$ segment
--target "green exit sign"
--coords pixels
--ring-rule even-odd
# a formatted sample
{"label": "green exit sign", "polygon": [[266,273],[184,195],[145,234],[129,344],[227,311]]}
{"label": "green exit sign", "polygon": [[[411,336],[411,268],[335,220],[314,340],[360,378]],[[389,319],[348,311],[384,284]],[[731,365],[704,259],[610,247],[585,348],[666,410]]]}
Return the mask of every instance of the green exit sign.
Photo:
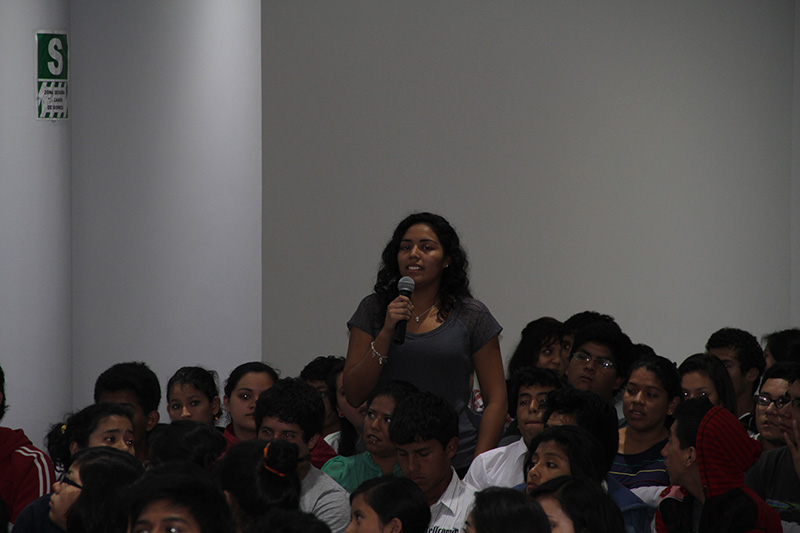
{"label": "green exit sign", "polygon": [[67,34],[54,32],[37,32],[36,36],[37,46],[37,118],[54,120],[68,118],[68,47]]}

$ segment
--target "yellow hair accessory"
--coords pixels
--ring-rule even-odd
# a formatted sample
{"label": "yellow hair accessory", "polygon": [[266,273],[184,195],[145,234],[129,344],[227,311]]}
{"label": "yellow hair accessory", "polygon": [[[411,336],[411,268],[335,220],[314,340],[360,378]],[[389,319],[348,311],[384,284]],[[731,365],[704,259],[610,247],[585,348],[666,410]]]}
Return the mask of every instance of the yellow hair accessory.
{"label": "yellow hair accessory", "polygon": [[60,429],[61,429],[62,436],[64,434],[65,434],[67,427],[67,425],[66,424],[62,424]]}

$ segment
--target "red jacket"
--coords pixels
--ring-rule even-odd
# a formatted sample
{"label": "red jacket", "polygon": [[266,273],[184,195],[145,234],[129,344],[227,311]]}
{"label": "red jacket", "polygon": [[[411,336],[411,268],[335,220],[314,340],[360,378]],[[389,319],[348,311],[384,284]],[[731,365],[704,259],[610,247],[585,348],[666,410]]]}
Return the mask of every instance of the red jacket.
{"label": "red jacket", "polygon": [[[730,533],[759,532],[774,533],[783,531],[778,514],[744,484],[744,472],[755,463],[762,451],[761,444],[749,437],[736,417],[724,408],[718,406],[712,408],[704,417],[699,427],[696,442],[697,462],[706,499],[701,512],[699,531],[705,533],[719,532]],[[694,499],[683,488],[669,487],[663,491],[656,518],[657,532],[693,532],[692,517]]]}
{"label": "red jacket", "polygon": [[47,455],[33,445],[21,429],[14,430],[0,426],[0,498],[7,506],[13,523],[22,509],[34,500],[50,492],[51,487],[55,480],[55,474],[52,463]]}

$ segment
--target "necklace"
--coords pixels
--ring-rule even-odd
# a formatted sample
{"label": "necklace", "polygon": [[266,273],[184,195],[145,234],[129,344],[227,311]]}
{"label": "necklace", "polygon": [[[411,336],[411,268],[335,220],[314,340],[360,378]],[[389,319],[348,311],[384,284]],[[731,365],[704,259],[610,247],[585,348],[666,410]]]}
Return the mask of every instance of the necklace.
{"label": "necklace", "polygon": [[433,309],[437,307],[436,303],[435,303],[425,311],[419,315],[417,315],[412,309],[412,314],[413,314],[417,323],[419,323],[421,318],[431,311]]}

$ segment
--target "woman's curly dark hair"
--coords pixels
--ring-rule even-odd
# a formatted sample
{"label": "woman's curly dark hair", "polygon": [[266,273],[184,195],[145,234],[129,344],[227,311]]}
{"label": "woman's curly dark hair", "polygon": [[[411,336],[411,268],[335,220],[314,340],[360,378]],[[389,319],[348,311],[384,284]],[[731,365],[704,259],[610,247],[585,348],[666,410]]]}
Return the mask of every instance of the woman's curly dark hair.
{"label": "woman's curly dark hair", "polygon": [[397,259],[401,240],[409,228],[417,224],[424,224],[433,230],[440,242],[445,256],[449,261],[449,267],[443,270],[439,292],[438,318],[444,322],[459,301],[472,296],[469,286],[467,255],[455,230],[446,219],[439,215],[427,212],[419,212],[410,215],[400,222],[383,251],[381,265],[374,288],[375,294],[379,297],[383,315],[389,303],[399,295],[397,284],[401,276]]}

